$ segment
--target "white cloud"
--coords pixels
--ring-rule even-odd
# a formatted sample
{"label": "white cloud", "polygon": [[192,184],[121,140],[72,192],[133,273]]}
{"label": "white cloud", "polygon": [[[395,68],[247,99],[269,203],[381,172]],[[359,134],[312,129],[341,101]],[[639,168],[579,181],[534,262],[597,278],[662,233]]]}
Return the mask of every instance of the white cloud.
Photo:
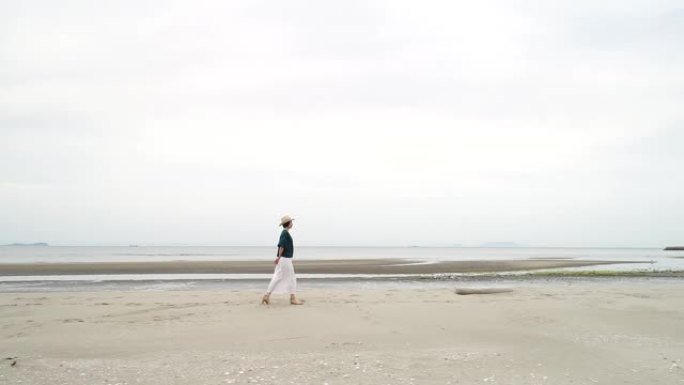
{"label": "white cloud", "polygon": [[442,244],[513,240],[532,244],[577,245],[654,245],[676,242],[684,223],[672,214],[684,209],[678,199],[684,187],[674,165],[680,164],[684,54],[680,49],[684,11],[674,2],[449,2],[350,2],[331,4],[312,1],[280,2],[118,2],[110,4],[27,2],[0,5],[0,21],[6,30],[0,37],[0,209],[9,214],[0,223],[1,242],[44,240],[54,243],[269,243],[272,218],[288,211],[302,218],[303,243],[382,244]]}

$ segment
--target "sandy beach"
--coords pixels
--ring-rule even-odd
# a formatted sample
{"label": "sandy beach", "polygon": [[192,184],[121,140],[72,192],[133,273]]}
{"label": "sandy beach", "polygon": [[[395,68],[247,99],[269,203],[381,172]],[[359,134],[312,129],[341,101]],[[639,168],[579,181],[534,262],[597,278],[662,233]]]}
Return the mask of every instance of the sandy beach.
{"label": "sandy beach", "polygon": [[516,283],[493,290],[483,281],[478,288],[453,286],[427,288],[414,285],[370,289],[348,288],[313,290],[302,287],[299,294],[308,302],[303,306],[289,306],[285,296],[274,296],[272,306],[259,305],[259,290],[55,292],[49,293],[0,293],[1,341],[0,384],[461,384],[684,384],[684,281],[631,279],[594,281],[560,281],[534,286]]}

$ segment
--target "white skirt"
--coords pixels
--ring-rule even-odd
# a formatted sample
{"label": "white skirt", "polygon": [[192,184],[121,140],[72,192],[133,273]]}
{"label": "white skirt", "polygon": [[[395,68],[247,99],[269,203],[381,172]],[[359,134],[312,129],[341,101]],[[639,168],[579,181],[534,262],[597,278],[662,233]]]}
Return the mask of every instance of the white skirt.
{"label": "white skirt", "polygon": [[278,263],[275,267],[274,274],[268,286],[267,292],[272,293],[281,293],[296,294],[296,285],[297,285],[295,273],[291,258],[281,257]]}

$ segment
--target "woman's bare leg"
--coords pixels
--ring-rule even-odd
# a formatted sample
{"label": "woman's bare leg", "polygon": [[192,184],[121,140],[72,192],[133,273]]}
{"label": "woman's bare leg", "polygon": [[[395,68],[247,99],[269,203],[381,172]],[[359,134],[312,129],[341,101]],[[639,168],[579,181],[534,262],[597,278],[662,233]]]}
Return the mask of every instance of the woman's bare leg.
{"label": "woman's bare leg", "polygon": [[266,292],[262,298],[261,304],[270,304],[270,298],[271,292]]}
{"label": "woman's bare leg", "polygon": [[291,294],[290,297],[290,303],[294,305],[302,305],[304,302],[304,300],[299,300],[297,299],[295,294]]}

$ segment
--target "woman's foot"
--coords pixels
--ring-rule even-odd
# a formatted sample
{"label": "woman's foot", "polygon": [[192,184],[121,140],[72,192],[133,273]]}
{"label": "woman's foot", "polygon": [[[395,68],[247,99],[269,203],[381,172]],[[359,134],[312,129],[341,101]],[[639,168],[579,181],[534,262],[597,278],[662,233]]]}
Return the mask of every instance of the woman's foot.
{"label": "woman's foot", "polygon": [[262,297],[261,304],[269,305],[270,303],[270,297],[269,295],[265,295]]}
{"label": "woman's foot", "polygon": [[291,295],[290,298],[290,303],[293,305],[302,305],[304,304],[304,300],[299,300],[294,296],[296,295]]}

